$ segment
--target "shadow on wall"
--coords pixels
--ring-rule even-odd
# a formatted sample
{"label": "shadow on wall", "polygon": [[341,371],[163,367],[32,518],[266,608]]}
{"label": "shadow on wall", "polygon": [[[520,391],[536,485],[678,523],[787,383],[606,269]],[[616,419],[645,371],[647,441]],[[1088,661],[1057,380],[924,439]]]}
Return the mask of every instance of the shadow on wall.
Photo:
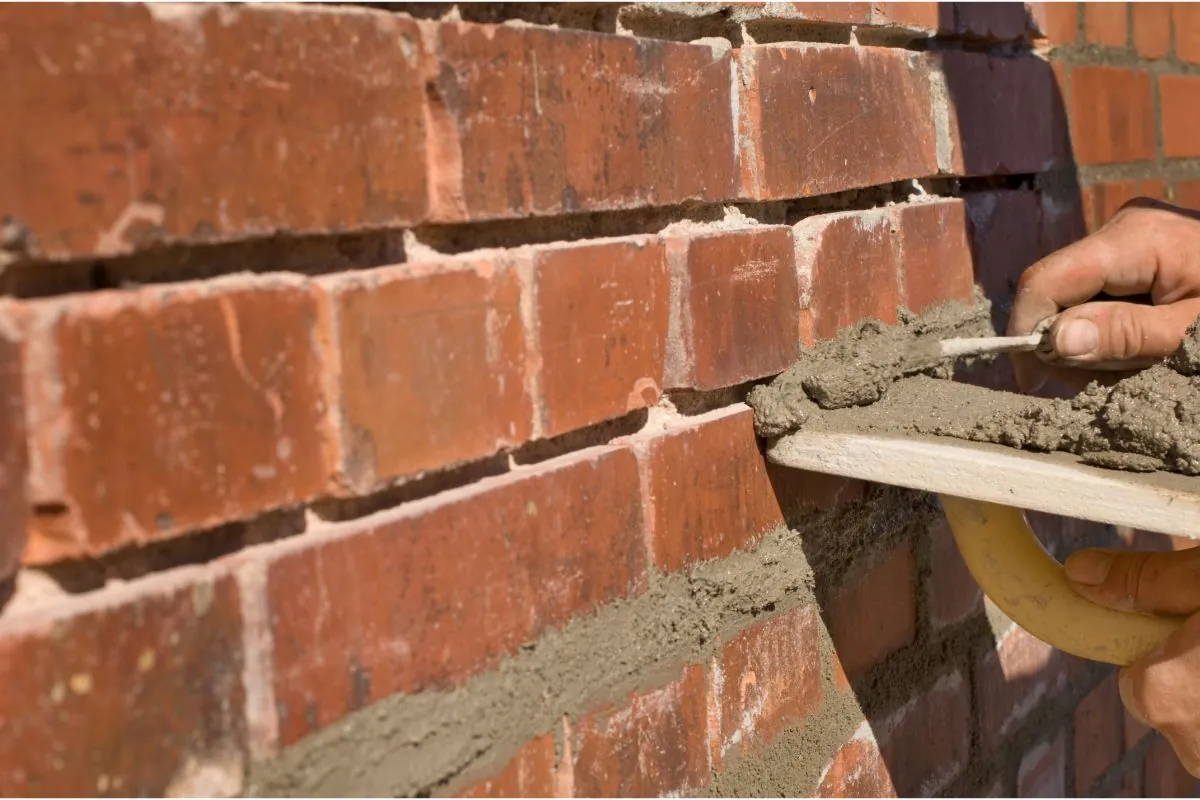
{"label": "shadow on wall", "polygon": [[[846,680],[867,717],[867,725],[827,771],[820,794],[850,796],[887,792],[888,780],[900,796],[1052,796],[1143,792],[1136,764],[1151,742],[1124,728],[1113,669],[1056,652],[985,608],[977,586],[964,567],[934,499],[890,488],[804,474],[804,496],[821,506],[822,522],[813,527],[812,507],[790,510],[806,520],[804,540],[824,618]],[[1033,54],[1024,4],[941,4],[938,49],[957,147],[950,155],[967,207],[968,240],[972,242],[976,282],[992,302],[995,327],[1004,331],[1019,276],[1034,261],[1085,235],[1083,204],[1068,128],[1066,108],[1052,64]],[[1166,537],[1140,537],[1111,527],[1044,515],[1029,515],[1049,551],[1059,558],[1082,546],[1164,548]],[[1000,389],[1016,389],[1009,363],[1004,360],[960,379]],[[779,498],[794,497],[797,475],[772,472]],[[885,774],[873,773],[862,756],[874,739]],[[1050,387],[1042,393],[1062,395],[1065,389]],[[984,39],[1008,41],[989,47]]]}

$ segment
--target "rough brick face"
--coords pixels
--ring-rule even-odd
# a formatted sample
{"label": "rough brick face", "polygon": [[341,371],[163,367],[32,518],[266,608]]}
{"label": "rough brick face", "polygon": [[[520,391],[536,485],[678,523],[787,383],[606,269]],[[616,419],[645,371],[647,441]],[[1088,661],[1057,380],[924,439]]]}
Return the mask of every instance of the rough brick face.
{"label": "rough brick face", "polygon": [[534,255],[537,292],[537,319],[544,404],[543,435],[553,436],[605,420],[654,403],[662,387],[668,322],[668,280],[663,244],[652,240],[546,250]]}
{"label": "rough brick face", "polygon": [[894,322],[899,296],[897,250],[891,215],[881,210],[811,217],[794,227],[802,298],[807,299],[815,336],[821,339],[833,337],[840,330],[865,318]]}
{"label": "rough brick face", "polygon": [[916,569],[910,545],[900,545],[887,555],[881,563],[856,575],[850,584],[838,590],[831,599],[829,606],[830,634],[844,669],[851,678],[857,677],[891,653],[912,641],[916,631]]}
{"label": "rough brick face", "polygon": [[583,797],[656,796],[667,792],[683,794],[705,787],[709,777],[705,735],[705,688],[703,667],[691,666],[684,671],[683,677],[658,690],[633,696],[627,708],[597,712],[581,720],[574,734],[574,795]]}
{"label": "rough brick face", "polygon": [[1084,12],[1084,36],[1088,43],[1115,47],[1125,47],[1128,37],[1127,22],[1127,4],[1118,2],[1108,3],[1088,2],[1083,4]]}
{"label": "rough brick face", "polygon": [[14,318],[17,313],[15,305],[4,304],[0,306],[0,586],[18,567],[26,542],[28,519],[28,508],[25,495],[28,464],[23,387],[22,354],[19,329]]}
{"label": "rough brick face", "polygon": [[1150,77],[1145,72],[1111,67],[1090,66],[1074,68],[1071,73],[1071,88],[1068,109],[1070,116],[1075,160],[1082,165],[1094,165],[1153,159],[1155,154],[1155,124]]}
{"label": "rough brick face", "polygon": [[26,560],[37,563],[104,552],[121,546],[166,538],[311,498],[326,487],[335,455],[323,389],[318,294],[297,280],[276,276],[67,297],[31,305],[26,366],[30,409],[31,498],[40,512],[33,520]]}
{"label": "rough brick face", "polygon": [[993,748],[1040,704],[1061,688],[1065,677],[1063,655],[1015,625],[997,644],[996,650],[985,653],[977,664],[978,688],[984,747]]}
{"label": "rough brick face", "polygon": [[1060,735],[1051,741],[1040,743],[1028,751],[1021,760],[1017,774],[1018,797],[1066,797],[1066,779],[1065,760],[1066,748],[1063,736]]}
{"label": "rough brick face", "polygon": [[919,312],[929,307],[949,300],[970,301],[974,293],[974,282],[965,203],[961,200],[952,200],[897,207],[895,211],[899,237],[900,285],[900,302],[909,309]]}
{"label": "rough brick face", "polygon": [[527,388],[526,332],[521,317],[521,285],[515,269],[499,259],[459,263],[450,262],[389,267],[325,281],[337,330],[342,439],[346,442],[346,475],[352,486],[368,490],[376,483],[488,455],[505,447],[523,443],[532,433],[533,406]]}
{"label": "rough brick face", "polygon": [[1075,788],[1081,793],[1088,790],[1122,754],[1124,749],[1123,710],[1117,687],[1117,677],[1115,671],[1089,693],[1076,709],[1074,722],[1075,738]]}
{"label": "rough brick face", "polygon": [[1182,61],[1194,63],[1200,62],[1200,9],[1189,3],[1170,3],[1173,20],[1173,27],[1176,56]]}
{"label": "rough brick face", "polygon": [[655,565],[662,571],[675,571],[699,561],[724,557],[736,550],[751,548],[763,534],[784,522],[754,433],[751,410],[743,406],[699,417],[648,442],[645,459],[653,510],[650,547]]}
{"label": "rough brick face", "polygon": [[883,759],[868,722],[863,722],[850,740],[839,749],[823,773],[816,794],[821,797],[896,797],[897,793],[890,776],[888,764]]}
{"label": "rough brick face", "polygon": [[728,386],[782,372],[796,358],[800,300],[791,230],[783,226],[764,229],[708,235],[668,241],[674,275],[679,287],[673,334],[677,337],[671,365],[671,385],[704,390]]}
{"label": "rough brick face", "polygon": [[1164,153],[1168,158],[1200,156],[1200,109],[1196,108],[1200,100],[1200,77],[1166,75],[1159,78],[1159,88],[1162,112],[1163,146]]}
{"label": "rough brick face", "polygon": [[880,48],[845,49],[804,46],[743,47],[739,56],[742,86],[740,131],[747,144],[742,160],[742,195],[749,198],[766,199],[815,195],[937,173],[934,129],[927,63],[915,54]]}
{"label": "rough brick face", "polygon": [[[645,585],[641,506],[627,501],[639,493],[637,462],[627,449],[595,449],[346,525],[306,541],[293,540],[268,557],[266,589],[274,639],[275,687],[282,744],[289,744],[363,706],[395,692],[451,687],[534,637],[604,603],[636,593]],[[368,587],[392,587],[387,593]]]}
{"label": "rough brick face", "polygon": [[554,737],[547,735],[528,742],[500,773],[494,777],[477,782],[461,792],[458,796],[469,797],[549,797],[554,795],[556,751]]}
{"label": "rough brick face", "polygon": [[[9,796],[182,796],[235,794],[241,790],[245,738],[242,675],[242,628],[238,588],[231,577],[193,568],[153,578],[96,600],[81,597],[51,612],[38,610],[0,624],[0,703],[6,721],[0,728],[0,791]],[[196,782],[202,771],[208,780]]]}
{"label": "rough brick face", "polygon": [[932,796],[947,785],[966,764],[970,751],[970,685],[962,674],[956,672],[938,680],[929,690],[879,725],[883,732],[879,734],[880,749],[900,797]]}
{"label": "rough brick face", "polygon": [[809,606],[779,615],[744,631],[726,644],[719,658],[714,658],[711,673],[708,717],[714,728],[709,732],[712,763],[718,764],[728,757],[768,743],[783,730],[800,724],[816,710],[821,698],[821,662],[818,637],[819,619],[815,607]]}
{"label": "rough brick face", "polygon": [[935,628],[960,622],[982,609],[982,592],[963,561],[953,536],[944,518],[938,518],[929,529],[931,572],[929,583],[929,608],[930,618]]}
{"label": "rough brick face", "polygon": [[1156,2],[1136,2],[1131,4],[1133,16],[1133,41],[1139,55],[1146,58],[1157,59],[1161,58],[1169,52],[1171,42],[1172,4]]}
{"label": "rough brick face", "polygon": [[79,7],[66,14],[56,9],[10,6],[0,12],[0,52],[11,77],[0,90],[0,106],[22,109],[22,122],[0,132],[0,160],[5,166],[0,187],[0,217],[11,216],[29,232],[30,254],[53,258],[120,254],[161,242],[222,240],[281,232],[348,230],[421,220],[426,208],[419,36],[415,22],[400,16],[362,11],[329,12],[296,8],[195,6],[168,13],[133,4]]}
{"label": "rough brick face", "polygon": [[444,221],[568,213],[728,198],[734,194],[735,168],[729,55],[717,56],[706,46],[529,27],[493,27],[448,23],[425,29],[439,66],[431,87],[432,133],[439,142],[431,164],[435,219]]}

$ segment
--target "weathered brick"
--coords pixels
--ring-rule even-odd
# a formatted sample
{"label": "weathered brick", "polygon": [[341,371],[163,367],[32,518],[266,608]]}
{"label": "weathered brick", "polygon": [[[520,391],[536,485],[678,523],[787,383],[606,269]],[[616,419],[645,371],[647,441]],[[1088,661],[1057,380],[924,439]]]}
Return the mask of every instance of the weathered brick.
{"label": "weathered brick", "polygon": [[681,678],[658,690],[633,695],[625,708],[598,711],[581,720],[575,733],[574,784],[575,795],[580,797],[659,796],[670,793],[678,795],[703,788],[709,781],[709,766],[706,748],[705,685],[703,667],[694,665],[686,668]]}
{"label": "weathered brick", "polygon": [[1197,779],[1191,776],[1184,767],[1168,742],[1157,734],[1146,755],[1144,766],[1144,797],[1193,797],[1197,790]]}
{"label": "weathered brick", "polygon": [[1073,44],[1078,38],[1079,3],[1071,2],[1038,2],[1028,4],[1036,31],[1039,35],[1053,45]]}
{"label": "weathered brick", "polygon": [[985,651],[976,664],[977,688],[983,746],[992,750],[1045,700],[1064,686],[1066,673],[1062,654],[1014,624],[999,640],[996,648]]}
{"label": "weathered brick", "polygon": [[956,32],[970,38],[986,39],[992,41],[1009,41],[1024,38],[1026,31],[1026,10],[1024,4],[1011,2],[957,2],[953,4],[956,21]]}
{"label": "weathered brick", "polygon": [[[1107,164],[1154,159],[1156,140],[1155,121],[1150,78],[1144,71],[1102,66],[1078,66],[1071,71],[1071,88],[1068,107],[1075,160],[1082,165]],[[1164,116],[1167,107],[1164,101]]]}
{"label": "weathered brick", "polygon": [[554,737],[546,734],[527,743],[497,776],[476,782],[465,789],[457,796],[478,798],[489,797],[554,797],[557,756]]}
{"label": "weathered brick", "polygon": [[663,381],[669,310],[667,269],[663,245],[657,240],[634,240],[541,250],[534,257],[544,422],[541,429],[544,436],[553,436],[611,418],[657,402]]}
{"label": "weathered brick", "polygon": [[1177,185],[1176,200],[1178,204],[1191,209],[1200,209],[1200,179],[1180,180]]}
{"label": "weathered brick", "polygon": [[241,793],[245,743],[241,600],[233,577],[200,568],[184,568],[13,615],[0,624],[0,702],[5,722],[0,728],[0,792],[10,796],[231,796]]}
{"label": "weathered brick", "polygon": [[889,769],[880,752],[869,722],[863,721],[849,741],[840,748],[822,774],[816,795],[820,797],[896,797],[897,793],[890,776]]}
{"label": "weathered brick", "polygon": [[[1002,308],[1006,308],[1011,301],[1022,272],[1041,257],[1041,207],[1036,193],[1020,191],[972,192],[965,197],[974,256],[976,282],[981,286],[985,294]],[[1003,319],[997,319],[1001,331],[1008,320],[1005,312]]]}
{"label": "weathered brick", "polygon": [[346,478],[352,488],[365,491],[381,482],[482,457],[528,440],[532,432],[533,408],[527,388],[528,356],[520,309],[522,288],[515,269],[501,259],[485,259],[476,261],[409,264],[335,276],[321,281],[332,301],[340,366],[335,378],[341,398],[341,422]]}
{"label": "weathered brick", "polygon": [[1075,787],[1080,794],[1089,790],[1093,785],[1124,752],[1123,709],[1117,688],[1117,675],[1113,671],[1082,700],[1074,713]]}
{"label": "weathered brick", "polygon": [[939,32],[948,32],[954,29],[953,9],[949,3],[933,2],[880,2],[872,4],[871,25],[880,27],[904,29],[922,33],[926,36],[932,36]]}
{"label": "weathered brick", "polygon": [[916,568],[910,544],[904,543],[897,546],[877,565],[863,571],[833,593],[828,606],[829,627],[834,646],[846,673],[852,679],[861,675],[888,655],[911,642],[916,634]]}
{"label": "weathered brick", "polygon": [[739,99],[742,152],[742,197],[758,199],[776,199],[815,195],[937,174],[935,134],[927,61],[919,55],[886,48],[835,48],[806,45],[743,47],[739,52],[741,91]]}
{"label": "weathered brick", "polygon": [[735,550],[750,548],[766,533],[784,522],[753,430],[753,411],[740,404],[694,418],[649,441],[645,455],[654,517],[649,532],[654,565],[668,573],[701,561],[725,557]]}
{"label": "weathered brick", "polygon": [[812,317],[814,334],[820,339],[831,338],[841,329],[868,318],[894,323],[899,299],[898,274],[898,251],[892,216],[884,209],[859,212],[850,212],[810,217],[794,227],[802,302],[807,306]]}
{"label": "weathered brick", "polygon": [[872,3],[866,2],[793,2],[791,3],[769,3],[764,10],[764,16],[770,18],[790,19],[835,24],[868,24],[871,20]]}
{"label": "weathered brick", "polygon": [[971,703],[969,682],[957,671],[940,679],[927,691],[908,703],[878,726],[877,733],[881,753],[900,797],[927,797],[935,795],[967,765],[970,749]]}
{"label": "weathered brick", "polygon": [[266,587],[274,644],[274,683],[281,743],[287,745],[359,708],[390,694],[452,687],[544,632],[604,603],[639,592],[646,585],[637,463],[628,449],[606,448],[590,450],[339,526],[317,536],[283,542],[266,555]]}
{"label": "weathered brick", "polygon": [[785,729],[799,725],[816,710],[821,700],[822,684],[818,613],[812,605],[784,613],[741,632],[726,644],[719,657],[714,657],[710,677],[708,710],[711,762],[717,766],[732,753],[745,753],[754,741],[759,747],[767,744]]}
{"label": "weathered brick", "polygon": [[936,628],[960,622],[982,609],[982,592],[963,561],[954,538],[944,517],[939,516],[929,530],[931,554],[931,574],[928,585],[930,620]]}
{"label": "weathered brick", "polygon": [[669,240],[668,246],[677,296],[669,370],[669,386],[705,389],[724,387],[782,372],[797,356],[800,301],[791,228],[772,227]]}
{"label": "weathered brick", "polygon": [[1173,23],[1175,54],[1182,61],[1195,63],[1200,61],[1200,8],[1191,3],[1181,2],[1171,3]]}
{"label": "weathered brick", "polygon": [[1131,4],[1133,13],[1133,40],[1138,54],[1145,58],[1158,59],[1167,55],[1170,49],[1172,21],[1171,4],[1160,2],[1135,2]]}
{"label": "weathered brick", "polygon": [[26,544],[29,506],[26,497],[26,483],[28,475],[28,457],[23,388],[22,351],[19,321],[19,306],[14,303],[0,304],[0,521],[0,587],[18,567]]}
{"label": "weathered brick", "polygon": [[26,230],[29,255],[47,258],[112,256],[166,242],[226,240],[259,235],[351,230],[419,221],[426,212],[423,88],[418,65],[423,56],[416,24],[405,17],[362,10],[328,11],[303,8],[193,6],[167,12],[151,6],[12,7],[0,11],[0,54],[9,78],[0,89],[0,103],[22,120],[0,132],[0,217],[9,216]]}
{"label": "weathered brick", "polygon": [[983,54],[947,51],[937,59],[949,102],[951,154],[948,170],[957,175],[981,175],[1040,172],[1053,165],[1056,153],[1054,107],[1059,102],[1052,67],[1044,61],[1032,56],[1017,58],[993,58]]}
{"label": "weathered brick", "polygon": [[1084,16],[1084,33],[1087,43],[1117,47],[1124,47],[1128,44],[1127,4],[1118,2],[1087,2],[1083,4]]}
{"label": "weathered brick", "polygon": [[1052,740],[1039,743],[1022,756],[1018,769],[1017,782],[1019,797],[1066,797],[1065,745],[1064,735],[1060,733]]}
{"label": "weathered brick", "polygon": [[735,194],[736,171],[729,54],[718,55],[707,46],[558,29],[445,23],[425,28],[427,45],[440,64],[430,83],[433,137],[443,143],[431,162],[436,201],[433,213],[438,222],[594,211],[727,198]]}
{"label": "weathered brick", "polygon": [[1168,158],[1200,156],[1200,110],[1200,77],[1177,75],[1164,75],[1159,78],[1159,87],[1162,117],[1163,153]]}
{"label": "weathered brick", "polygon": [[965,203],[959,198],[943,201],[900,206],[894,209],[899,239],[900,302],[906,307],[918,312],[930,306],[950,300],[970,301],[974,292],[973,261],[969,243]]}
{"label": "weathered brick", "polygon": [[25,560],[33,564],[102,553],[124,545],[148,543],[308,499],[325,489],[337,454],[322,381],[324,331],[316,292],[296,277],[265,276],[64,297],[30,304],[26,372],[31,467],[30,492],[35,511]]}

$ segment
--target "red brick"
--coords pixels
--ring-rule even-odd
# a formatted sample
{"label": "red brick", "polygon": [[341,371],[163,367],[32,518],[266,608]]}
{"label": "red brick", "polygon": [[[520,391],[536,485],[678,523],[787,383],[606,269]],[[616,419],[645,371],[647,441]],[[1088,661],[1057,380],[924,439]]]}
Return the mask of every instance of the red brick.
{"label": "red brick", "polygon": [[977,281],[991,300],[1004,302],[1010,300],[1022,272],[1041,257],[1041,207],[1036,193],[1020,191],[997,191],[967,194],[966,200]]}
{"label": "red brick", "polygon": [[1026,31],[1026,9],[1024,4],[1009,2],[958,2],[953,4],[957,32],[970,38],[976,38],[994,41],[1009,41],[1024,38]]}
{"label": "red brick", "polygon": [[1084,33],[1087,43],[1119,47],[1125,47],[1128,42],[1128,7],[1127,3],[1107,2],[1088,2],[1083,4],[1084,14]]}
{"label": "red brick", "polygon": [[416,23],[401,16],[352,9],[338,14],[299,8],[193,6],[168,13],[137,5],[32,8],[13,5],[0,10],[0,54],[10,79],[0,89],[0,103],[23,120],[0,133],[0,217],[11,216],[28,231],[31,256],[50,258],[117,255],[164,242],[229,240],[247,236],[349,230],[417,222],[426,214],[423,90],[418,63],[423,57]]}
{"label": "red brick", "polygon": [[870,23],[872,3],[866,2],[794,2],[792,3],[771,3],[767,8],[767,14],[771,17],[837,24],[857,24],[864,25]]}
{"label": "red brick", "polygon": [[888,766],[880,752],[869,723],[864,721],[850,740],[839,749],[823,773],[816,794],[820,797],[897,797],[896,790],[892,783]]}
{"label": "red brick", "polygon": [[795,226],[801,297],[810,310],[817,339],[831,338],[840,330],[869,317],[894,324],[899,300],[898,273],[898,248],[891,215],[885,209],[810,217]]}
{"label": "red brick", "polygon": [[669,314],[667,266],[662,242],[637,240],[543,250],[535,255],[538,331],[544,411],[543,436],[553,436],[615,417],[657,402],[662,384]]}
{"label": "red brick", "polygon": [[1060,733],[1052,741],[1041,742],[1025,753],[1020,762],[1017,778],[1017,797],[1066,797],[1065,745],[1064,735]]}
{"label": "red brick", "polygon": [[709,766],[706,749],[705,683],[703,667],[689,666],[682,678],[656,691],[632,696],[628,706],[619,710],[608,709],[591,714],[580,722],[575,736],[574,791],[578,797],[659,796],[669,793],[679,795],[706,786],[709,780]]}
{"label": "red brick", "polygon": [[940,31],[947,31],[953,29],[952,11],[948,4],[936,2],[881,2],[871,4],[872,12],[871,25],[883,27],[896,27],[918,31],[931,36]]}
{"label": "red brick", "polygon": [[463,797],[554,797],[557,756],[554,737],[549,734],[527,742],[498,776],[476,782],[458,794]]}
{"label": "red brick", "polygon": [[637,463],[629,451],[616,448],[591,449],[333,528],[324,533],[283,542],[265,556],[267,594],[274,644],[274,687],[282,745],[289,744],[357,709],[391,694],[453,687],[544,632],[612,600],[632,596],[646,585]]}
{"label": "red brick", "polygon": [[1177,196],[1176,200],[1178,204],[1184,207],[1192,209],[1200,209],[1200,179],[1180,180],[1177,187]]}
{"label": "red brick", "polygon": [[865,494],[866,483],[856,480],[768,464],[767,469],[777,500],[786,517],[801,516],[806,512],[827,510],[862,500]]}
{"label": "red brick", "polygon": [[669,386],[703,389],[724,387],[782,372],[796,359],[800,301],[791,228],[772,227],[668,241],[673,273],[678,285],[675,329]]}
{"label": "red brick", "polygon": [[1086,188],[1082,193],[1083,209],[1088,232],[1093,232],[1103,226],[1121,207],[1125,203],[1139,195],[1139,182],[1134,180],[1117,181],[1095,184]]}
{"label": "red brick", "polygon": [[928,797],[937,794],[967,765],[970,749],[970,729],[971,707],[969,683],[962,674],[955,672],[938,680],[930,690],[911,701],[878,726],[877,733],[881,754],[900,797]]}
{"label": "red brick", "polygon": [[1045,700],[1064,686],[1066,673],[1061,653],[1014,625],[1001,637],[996,649],[986,651],[976,665],[978,701],[984,747],[991,751]]}
{"label": "red brick", "polygon": [[973,261],[969,243],[965,203],[960,198],[936,202],[899,206],[894,209],[899,236],[901,304],[918,312],[930,306],[950,300],[970,301],[974,293]]}
{"label": "red brick", "polygon": [[1162,736],[1156,736],[1147,753],[1144,764],[1144,797],[1193,797],[1197,790],[1197,779],[1191,776],[1183,766],[1168,742]]}
{"label": "red brick", "polygon": [[930,617],[935,628],[959,622],[982,610],[982,592],[963,561],[954,538],[944,517],[939,516],[929,531],[931,551],[931,575],[928,587],[930,594]]}
{"label": "red brick", "polygon": [[650,548],[655,565],[664,572],[676,571],[697,562],[728,556],[735,550],[751,548],[767,532],[784,523],[754,432],[752,411],[739,405],[693,418],[648,443],[646,458],[653,509],[653,522],[650,528]]}
{"label": "red brick", "polygon": [[1175,75],[1164,75],[1159,78],[1159,86],[1162,115],[1163,145],[1164,154],[1167,158],[1200,156],[1200,107],[1200,77]]}
{"label": "red brick", "polygon": [[1028,4],[1035,27],[1037,32],[1052,45],[1062,45],[1075,43],[1078,36],[1079,4],[1074,2],[1039,2]]}
{"label": "red brick", "polygon": [[778,199],[822,194],[936,174],[935,134],[927,60],[901,50],[881,48],[834,48],[808,45],[747,47],[739,50],[742,90],[739,100],[742,159],[742,197],[757,199]]}
{"label": "red brick", "polygon": [[1133,40],[1138,54],[1145,58],[1158,59],[1167,55],[1170,49],[1172,21],[1171,4],[1158,2],[1135,2],[1131,4],[1133,13]]}
{"label": "red brick", "polygon": [[6,721],[0,728],[0,789],[6,796],[232,796],[240,793],[245,756],[241,602],[233,577],[191,566],[24,612],[0,622],[0,703]]}
{"label": "red brick", "polygon": [[1146,796],[1143,789],[1142,770],[1142,765],[1139,763],[1128,768],[1122,779],[1119,791],[1114,792],[1113,796],[1134,797],[1141,797]]}
{"label": "red brick", "polygon": [[1087,791],[1120,758],[1124,751],[1123,708],[1117,689],[1117,674],[1113,672],[1082,700],[1074,714],[1075,786],[1080,793]]}
{"label": "red brick", "polygon": [[1140,743],[1151,730],[1149,727],[1136,720],[1132,715],[1125,711],[1123,713],[1124,721],[1123,726],[1125,751],[1131,750]]}
{"label": "red brick", "polygon": [[[1154,159],[1156,138],[1154,110],[1149,75],[1142,71],[1100,66],[1074,67],[1071,72],[1071,87],[1068,107],[1075,159],[1081,165],[1118,163]],[[1167,107],[1164,98],[1164,113]]]}
{"label": "red brick", "polygon": [[736,173],[729,54],[717,55],[707,46],[558,29],[447,23],[426,28],[427,45],[439,60],[438,72],[430,81],[433,138],[442,143],[431,164],[438,200],[433,213],[439,221],[585,212],[728,198],[735,194]]}
{"label": "red brick", "polygon": [[527,440],[531,436],[533,411],[526,380],[528,358],[520,309],[522,288],[516,270],[501,260],[486,260],[403,265],[336,276],[322,281],[334,309],[340,365],[336,378],[342,401],[341,422],[346,451],[345,473],[351,487],[364,492],[380,482],[483,457]]}
{"label": "red brick", "polygon": [[912,642],[916,631],[916,568],[910,544],[905,543],[898,546],[878,564],[855,576],[849,584],[835,591],[829,603],[829,627],[834,646],[848,676],[852,679],[858,677],[891,653]]}
{"label": "red brick", "polygon": [[22,352],[18,321],[19,307],[15,304],[0,305],[0,521],[0,579],[0,586],[18,568],[27,538],[29,504],[26,499],[26,484],[28,468],[27,437],[23,391]]}
{"label": "red brick", "polygon": [[1176,56],[1181,60],[1187,62],[1200,62],[1200,9],[1191,3],[1182,2],[1180,3],[1171,3],[1175,49]]}
{"label": "red brick", "polygon": [[815,607],[809,606],[784,613],[741,632],[726,644],[719,658],[714,658],[710,678],[708,719],[712,764],[719,765],[731,752],[744,753],[754,744],[760,747],[768,743],[784,730],[801,724],[820,705],[822,690],[821,659],[819,640],[819,618]]}
{"label": "red brick", "polygon": [[96,293],[31,303],[26,375],[30,412],[31,500],[36,511],[25,559],[33,564],[106,552],[122,546],[159,540],[314,497],[325,488],[337,456],[323,385],[321,348],[328,337],[320,320],[319,295],[300,280],[279,275]]}
{"label": "red brick", "polygon": [[1059,102],[1051,66],[1041,59],[1031,56],[1019,58],[991,58],[981,53],[947,52],[940,55],[939,62],[950,105],[950,133],[953,149],[949,169],[957,175],[982,175],[1039,172],[1051,167],[1055,160],[1055,107]]}

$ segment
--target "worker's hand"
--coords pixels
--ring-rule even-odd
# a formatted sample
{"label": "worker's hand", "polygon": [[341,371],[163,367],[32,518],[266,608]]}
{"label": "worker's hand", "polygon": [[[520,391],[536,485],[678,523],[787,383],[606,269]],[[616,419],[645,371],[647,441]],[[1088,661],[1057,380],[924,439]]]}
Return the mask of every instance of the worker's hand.
{"label": "worker's hand", "polygon": [[1139,552],[1126,553],[1093,549],[1077,551],[1068,558],[1065,565],[1068,579],[1079,594],[1102,605],[1121,610],[1162,614],[1191,615],[1182,628],[1173,634],[1160,649],[1120,672],[1119,683],[1121,697],[1130,714],[1141,722],[1161,732],[1172,746],[1184,766],[1193,776],[1200,777],[1200,612],[1200,559],[1200,548],[1174,552],[1157,553]]}
{"label": "worker's hand", "polygon": [[[1033,264],[1021,277],[1008,327],[1009,335],[1028,335],[1040,321],[1062,311],[1050,330],[1057,360],[1052,368],[1028,352],[1015,355],[1013,361],[1018,384],[1024,391],[1036,391],[1052,376],[1078,388],[1099,376],[1088,369],[1099,361],[1128,363],[1134,369],[1170,354],[1177,348],[1190,324],[1200,315],[1200,213],[1143,198],[1128,202],[1101,230]],[[1101,294],[1111,297],[1147,296],[1151,304],[1095,300]]]}

